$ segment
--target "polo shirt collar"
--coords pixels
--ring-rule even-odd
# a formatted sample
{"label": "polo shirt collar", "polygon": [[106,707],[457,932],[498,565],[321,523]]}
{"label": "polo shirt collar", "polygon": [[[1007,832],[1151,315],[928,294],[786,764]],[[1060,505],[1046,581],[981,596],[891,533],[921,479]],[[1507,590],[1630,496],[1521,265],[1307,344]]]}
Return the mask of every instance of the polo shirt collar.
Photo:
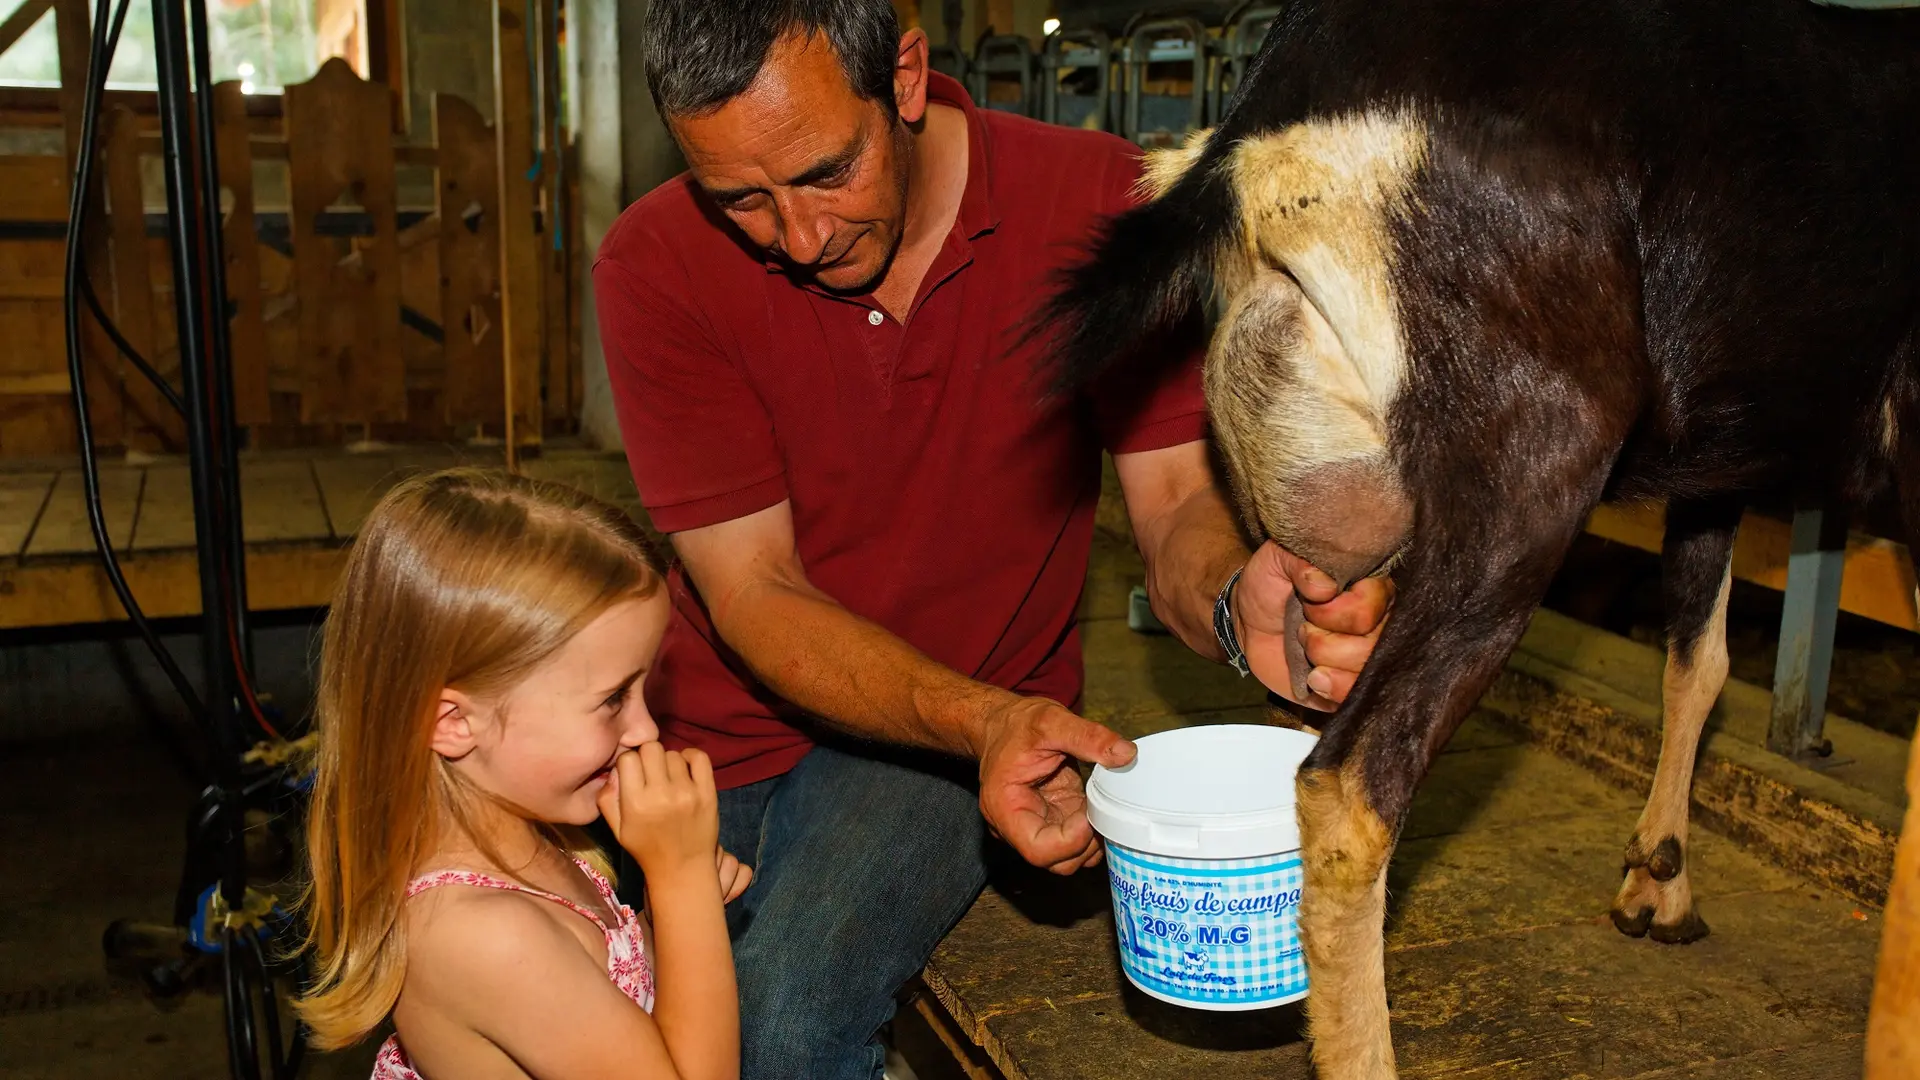
{"label": "polo shirt collar", "polygon": [[928,100],[959,108],[966,118],[969,132],[969,163],[967,180],[956,222],[969,240],[999,225],[999,215],[992,199],[992,186],[990,142],[991,135],[976,105],[958,81],[940,72],[929,71]]}

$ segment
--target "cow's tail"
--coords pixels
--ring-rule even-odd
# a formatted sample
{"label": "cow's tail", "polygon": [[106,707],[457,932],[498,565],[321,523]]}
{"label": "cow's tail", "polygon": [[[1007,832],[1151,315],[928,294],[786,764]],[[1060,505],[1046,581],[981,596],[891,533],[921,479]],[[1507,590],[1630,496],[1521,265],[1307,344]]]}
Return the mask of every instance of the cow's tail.
{"label": "cow's tail", "polygon": [[1167,333],[1195,326],[1210,291],[1215,255],[1237,227],[1237,209],[1230,185],[1197,146],[1187,151],[1169,151],[1149,169],[1147,184],[1167,183],[1152,200],[1112,218],[1097,235],[1086,258],[1060,271],[1037,310],[1027,332],[1045,339],[1038,375],[1052,394],[1071,395],[1120,367],[1135,368],[1180,360],[1189,350],[1169,343]]}

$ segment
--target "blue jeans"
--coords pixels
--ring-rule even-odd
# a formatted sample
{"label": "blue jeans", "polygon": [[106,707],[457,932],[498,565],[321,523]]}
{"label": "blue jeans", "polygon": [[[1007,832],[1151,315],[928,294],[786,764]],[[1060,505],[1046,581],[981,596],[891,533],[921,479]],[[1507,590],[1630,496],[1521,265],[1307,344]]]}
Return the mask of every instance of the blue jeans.
{"label": "blue jeans", "polygon": [[[967,910],[985,883],[985,833],[969,763],[915,760],[887,751],[818,746],[783,776],[719,793],[720,844],[754,868],[754,880],[728,910],[742,1013],[742,1080],[876,1080],[882,1073],[884,1050],[876,1034],[894,1012],[896,992],[923,967],[937,944]],[[639,886],[639,875],[628,866],[620,880]]]}

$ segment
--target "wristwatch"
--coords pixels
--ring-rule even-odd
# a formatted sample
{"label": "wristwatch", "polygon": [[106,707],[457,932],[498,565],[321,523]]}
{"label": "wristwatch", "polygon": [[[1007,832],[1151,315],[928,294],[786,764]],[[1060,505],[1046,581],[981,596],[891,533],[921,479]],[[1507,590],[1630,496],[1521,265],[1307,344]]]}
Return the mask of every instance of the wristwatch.
{"label": "wristwatch", "polygon": [[1250,675],[1250,668],[1239,644],[1233,623],[1231,601],[1233,590],[1243,571],[1244,567],[1234,571],[1219,593],[1215,603],[1213,622],[1216,637],[1230,665],[1243,677]]}

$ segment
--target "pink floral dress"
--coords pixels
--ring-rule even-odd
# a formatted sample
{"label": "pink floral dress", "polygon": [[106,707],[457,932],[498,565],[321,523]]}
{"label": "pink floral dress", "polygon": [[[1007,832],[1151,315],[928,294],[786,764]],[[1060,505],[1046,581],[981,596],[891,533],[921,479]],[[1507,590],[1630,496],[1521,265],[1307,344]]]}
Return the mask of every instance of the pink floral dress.
{"label": "pink floral dress", "polygon": [[[592,911],[564,897],[505,879],[469,871],[446,870],[425,875],[409,883],[406,895],[410,898],[427,889],[450,884],[520,891],[563,905],[593,922],[605,935],[608,957],[608,974],[617,987],[637,1004],[650,1013],[654,1003],[654,980],[644,949],[642,925],[632,908],[619,902],[609,881],[588,864],[575,858],[575,863],[594,885],[606,906],[615,914],[616,923],[609,927]],[[374,1063],[372,1080],[424,1080],[409,1062],[395,1034],[384,1043]]]}

